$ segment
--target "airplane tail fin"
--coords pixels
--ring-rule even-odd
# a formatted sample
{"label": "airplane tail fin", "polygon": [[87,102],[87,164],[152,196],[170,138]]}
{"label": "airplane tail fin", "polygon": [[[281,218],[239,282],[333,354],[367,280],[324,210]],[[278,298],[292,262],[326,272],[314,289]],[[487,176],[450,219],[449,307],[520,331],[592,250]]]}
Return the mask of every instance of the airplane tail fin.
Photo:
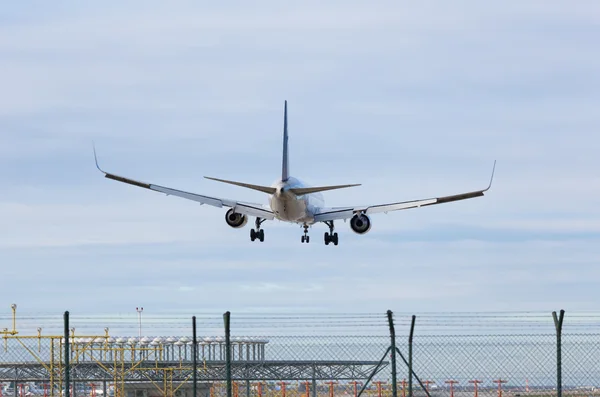
{"label": "airplane tail fin", "polygon": [[287,100],[285,100],[284,105],[284,121],[283,142],[282,165],[282,181],[287,181],[289,177],[289,168],[288,145],[288,138],[287,115]]}
{"label": "airplane tail fin", "polygon": [[276,188],[272,187],[257,185],[250,184],[239,182],[226,180],[215,178],[205,176],[204,178],[211,180],[217,181],[230,184],[247,188],[263,192],[269,194],[275,194],[276,190]]}
{"label": "airplane tail fin", "polygon": [[360,186],[360,184],[349,184],[345,185],[335,185],[329,186],[313,187],[299,188],[295,188],[289,189],[289,191],[297,195],[301,195],[319,192],[330,190],[346,188],[351,187]]}

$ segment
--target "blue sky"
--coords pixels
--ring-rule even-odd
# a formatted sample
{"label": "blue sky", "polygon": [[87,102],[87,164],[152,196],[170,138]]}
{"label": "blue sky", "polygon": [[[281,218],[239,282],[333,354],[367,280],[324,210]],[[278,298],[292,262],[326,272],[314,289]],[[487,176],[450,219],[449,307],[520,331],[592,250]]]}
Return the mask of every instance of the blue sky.
{"label": "blue sky", "polygon": [[[345,1],[286,3],[266,1],[254,6],[244,2],[113,2],[100,4],[42,1],[4,5],[0,22],[0,252],[1,274],[0,303],[17,302],[21,311],[129,313],[142,304],[147,312],[182,311],[395,311],[592,310],[600,298],[600,220],[599,197],[600,57],[597,50],[600,21],[599,2],[519,1],[485,3],[473,1],[401,3]],[[487,197],[426,208],[373,216],[373,229],[360,237],[338,222],[339,247],[323,245],[324,224],[311,228],[311,244],[300,244],[301,227],[277,222],[264,223],[265,243],[250,243],[249,230],[233,230],[224,223],[224,211],[104,179],[94,167],[90,141],[95,140],[102,166],[109,171],[158,184],[213,196],[267,202],[263,194],[202,179],[204,175],[268,185],[280,176],[283,99],[289,100],[291,174],[314,184],[363,183],[360,187],[326,193],[326,205],[372,204],[450,194],[486,187],[494,159],[498,160],[494,185]]]}

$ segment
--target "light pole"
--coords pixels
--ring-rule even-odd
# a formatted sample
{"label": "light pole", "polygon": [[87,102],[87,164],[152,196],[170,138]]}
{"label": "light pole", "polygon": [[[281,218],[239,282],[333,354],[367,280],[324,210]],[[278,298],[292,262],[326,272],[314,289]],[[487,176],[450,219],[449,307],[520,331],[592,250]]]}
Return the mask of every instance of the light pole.
{"label": "light pole", "polygon": [[139,337],[141,341],[142,335],[142,317],[143,307],[136,307],[136,310],[138,314],[139,320]]}

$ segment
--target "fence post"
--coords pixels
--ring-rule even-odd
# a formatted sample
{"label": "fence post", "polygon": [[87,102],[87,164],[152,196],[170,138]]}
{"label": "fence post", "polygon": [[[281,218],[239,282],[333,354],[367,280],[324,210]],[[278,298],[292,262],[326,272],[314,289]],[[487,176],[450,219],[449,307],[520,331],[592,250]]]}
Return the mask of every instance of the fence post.
{"label": "fence post", "polygon": [[565,311],[561,309],[559,318],[558,319],[556,311],[552,312],[554,322],[556,330],[557,344],[556,343],[557,351],[557,397],[562,397],[562,339],[561,341],[562,333],[562,327],[564,316]]}
{"label": "fence post", "polygon": [[[64,348],[65,360],[65,397],[70,397],[70,358],[69,339],[70,335],[69,334],[69,311],[65,311],[64,316],[64,332],[65,344]],[[16,384],[15,387],[16,390]]]}
{"label": "fence post", "polygon": [[197,335],[196,320],[196,316],[192,316],[193,338],[193,397],[197,397],[197,354]]}
{"label": "fence post", "polygon": [[413,388],[412,384],[413,378],[413,356],[412,352],[413,348],[413,339],[414,329],[416,317],[414,314],[412,317],[409,337],[408,356],[408,368],[409,372],[408,379],[408,387],[409,397],[413,397]]}
{"label": "fence post", "polygon": [[392,376],[392,396],[397,397],[397,386],[396,381],[397,377],[396,354],[396,341],[394,324],[393,319],[393,314],[391,310],[387,310],[387,314],[390,331],[391,345],[391,354]]}
{"label": "fence post", "polygon": [[227,395],[227,397],[232,397],[232,387],[231,364],[231,354],[230,331],[230,312],[228,311],[222,316],[224,317],[225,335],[226,362],[225,368],[226,370]]}
{"label": "fence post", "polygon": [[315,363],[313,363],[312,368],[312,397],[316,397],[318,396],[316,378],[316,367]]}

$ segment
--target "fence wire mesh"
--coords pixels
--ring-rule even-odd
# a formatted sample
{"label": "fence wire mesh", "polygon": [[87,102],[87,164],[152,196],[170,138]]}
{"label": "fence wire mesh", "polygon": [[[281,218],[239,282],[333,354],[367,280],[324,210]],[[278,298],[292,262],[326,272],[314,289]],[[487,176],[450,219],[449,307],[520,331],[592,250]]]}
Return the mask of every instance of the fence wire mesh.
{"label": "fence wire mesh", "polygon": [[[1,334],[3,346],[0,352],[0,397],[66,396],[66,370],[71,378],[68,387],[70,397],[194,397],[193,376],[196,372],[196,395],[204,397],[363,397],[392,397],[392,358],[390,330],[386,314],[231,314],[230,340],[227,344],[223,316],[216,314],[197,315],[197,340],[195,361],[191,315],[158,314],[143,317],[136,315],[92,316],[71,316],[68,325],[70,366],[65,363],[66,350],[62,315],[32,314],[18,317],[18,328],[12,315],[0,315],[0,323],[8,325]],[[557,332],[551,313],[441,313],[416,316],[411,359],[409,352],[410,314],[395,314],[397,396],[410,397],[408,362],[412,360],[412,396],[437,397],[600,396],[600,316],[593,314],[567,314],[562,332],[561,361],[562,386],[558,388],[558,353]],[[227,345],[231,360],[227,362]]]}

